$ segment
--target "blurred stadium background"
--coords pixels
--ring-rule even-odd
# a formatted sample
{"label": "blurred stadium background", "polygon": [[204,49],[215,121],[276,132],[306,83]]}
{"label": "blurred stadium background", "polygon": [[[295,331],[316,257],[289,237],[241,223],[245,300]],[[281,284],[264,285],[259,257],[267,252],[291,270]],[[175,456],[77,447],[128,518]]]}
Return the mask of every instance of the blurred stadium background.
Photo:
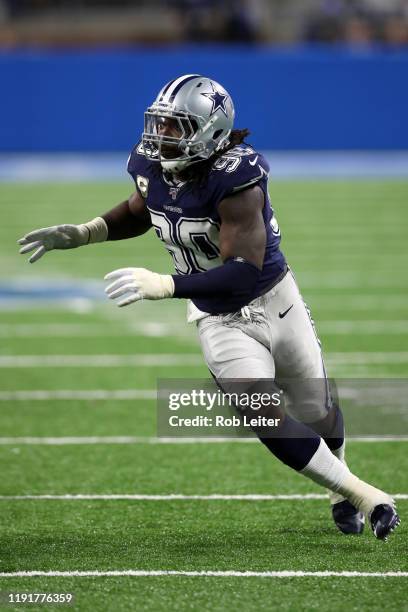
{"label": "blurred stadium background", "polygon": [[[32,267],[18,253],[16,240],[31,229],[52,224],[85,222],[126,198],[134,187],[126,173],[126,157],[142,132],[143,112],[163,83],[183,73],[203,73],[219,81],[230,91],[237,108],[237,126],[251,129],[250,143],[267,154],[271,165],[270,195],[283,231],[282,245],[316,321],[330,374],[352,390],[351,378],[394,380],[396,386],[379,406],[378,420],[355,433],[372,436],[367,442],[357,438],[349,444],[349,464],[359,475],[399,495],[401,516],[406,519],[408,414],[402,384],[408,377],[408,284],[407,280],[408,180],[408,0],[133,0],[0,0],[0,264],[0,455],[2,460],[0,589],[76,592],[78,610],[245,609],[406,609],[406,586],[402,575],[378,581],[371,576],[269,579],[230,577],[28,577],[3,575],[26,570],[173,570],[406,572],[406,529],[404,525],[385,551],[368,532],[359,540],[343,538],[331,524],[327,500],[302,497],[323,492],[268,457],[261,445],[248,443],[176,444],[156,440],[155,390],[158,378],[207,377],[193,327],[187,326],[183,301],[143,304],[121,311],[104,301],[102,276],[117,267],[142,265],[161,272],[171,272],[171,260],[151,233],[140,239],[48,254]],[[230,495],[228,499],[148,499],[148,495]],[[234,499],[237,495],[298,495],[295,499]],[[37,495],[88,495],[84,500],[38,499]],[[112,495],[140,495],[141,499],[114,499]]]}
{"label": "blurred stadium background", "polygon": [[1,42],[5,47],[24,44],[68,46],[118,45],[145,43],[151,44],[188,42],[269,43],[325,42],[367,46],[377,42],[394,47],[405,46],[408,41],[408,6],[405,0],[159,0],[1,0]]}

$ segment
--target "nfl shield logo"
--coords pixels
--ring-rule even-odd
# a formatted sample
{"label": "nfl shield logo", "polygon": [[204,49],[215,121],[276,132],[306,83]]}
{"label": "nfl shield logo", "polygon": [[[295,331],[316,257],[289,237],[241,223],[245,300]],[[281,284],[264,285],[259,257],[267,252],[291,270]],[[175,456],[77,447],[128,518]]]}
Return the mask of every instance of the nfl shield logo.
{"label": "nfl shield logo", "polygon": [[176,200],[178,194],[179,188],[175,187],[171,187],[169,190],[169,194],[171,195],[172,200]]}

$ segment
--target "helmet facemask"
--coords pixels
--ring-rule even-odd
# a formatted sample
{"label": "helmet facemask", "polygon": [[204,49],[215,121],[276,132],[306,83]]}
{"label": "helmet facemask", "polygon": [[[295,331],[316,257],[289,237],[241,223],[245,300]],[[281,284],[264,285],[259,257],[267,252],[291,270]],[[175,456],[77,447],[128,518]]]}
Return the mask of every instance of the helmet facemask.
{"label": "helmet facemask", "polygon": [[[160,162],[163,168],[171,172],[179,172],[190,165],[207,159],[226,142],[227,135],[214,147],[209,148],[201,137],[205,132],[213,127],[217,120],[215,116],[206,123],[202,117],[181,111],[169,111],[154,105],[145,112],[144,131],[142,137],[144,153],[147,159]],[[180,135],[172,136],[159,134],[159,125],[165,119],[170,119],[174,125],[173,129]]]}
{"label": "helmet facemask", "polygon": [[[169,83],[162,89],[153,105],[147,109],[144,119],[144,131],[142,137],[142,144],[145,157],[152,161],[159,162],[165,170],[176,173],[195,163],[209,159],[212,155],[225,147],[233,125],[234,113],[233,105],[229,96],[221,86],[207,78],[196,75],[185,75]],[[160,124],[166,124],[166,119],[171,125],[171,129],[160,129]]]}

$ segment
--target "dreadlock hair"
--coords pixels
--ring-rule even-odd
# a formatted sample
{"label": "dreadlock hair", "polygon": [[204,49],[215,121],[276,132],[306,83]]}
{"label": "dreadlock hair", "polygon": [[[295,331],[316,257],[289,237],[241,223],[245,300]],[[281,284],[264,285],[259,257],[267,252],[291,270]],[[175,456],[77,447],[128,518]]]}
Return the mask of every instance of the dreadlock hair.
{"label": "dreadlock hair", "polygon": [[192,185],[198,186],[202,186],[207,179],[210,171],[215,161],[236,146],[245,143],[245,139],[251,132],[246,128],[244,129],[236,129],[231,131],[227,143],[221,150],[216,152],[208,159],[189,166],[180,173],[180,179],[187,181],[191,181]]}
{"label": "dreadlock hair", "polygon": [[246,137],[250,135],[250,131],[246,128],[241,130],[235,129],[237,130],[232,130],[229,137],[229,143],[225,150],[221,153],[223,154],[225,151],[230,149],[238,145],[243,143]]}

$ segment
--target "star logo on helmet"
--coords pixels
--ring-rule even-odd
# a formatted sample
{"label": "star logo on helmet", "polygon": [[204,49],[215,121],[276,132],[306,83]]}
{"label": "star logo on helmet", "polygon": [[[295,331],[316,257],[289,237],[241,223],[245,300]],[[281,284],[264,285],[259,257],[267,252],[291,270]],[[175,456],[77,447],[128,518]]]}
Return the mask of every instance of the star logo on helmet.
{"label": "star logo on helmet", "polygon": [[228,95],[222,93],[217,90],[212,86],[213,91],[210,92],[200,94],[208,98],[212,101],[212,107],[211,111],[210,116],[214,114],[217,110],[221,110],[227,118],[227,110],[225,105],[228,98]]}

